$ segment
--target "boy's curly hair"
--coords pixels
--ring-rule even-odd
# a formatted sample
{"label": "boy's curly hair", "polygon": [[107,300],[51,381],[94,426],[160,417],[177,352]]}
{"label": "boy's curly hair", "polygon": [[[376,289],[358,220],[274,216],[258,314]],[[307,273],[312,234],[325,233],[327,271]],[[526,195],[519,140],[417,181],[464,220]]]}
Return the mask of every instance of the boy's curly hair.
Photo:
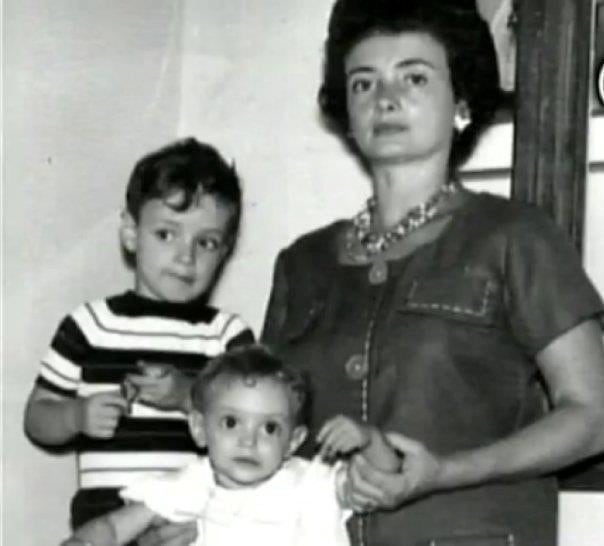
{"label": "boy's curly hair", "polygon": [[126,193],[126,209],[134,220],[138,222],[141,206],[150,199],[165,199],[176,194],[182,195],[181,201],[176,204],[171,201],[170,206],[179,211],[186,211],[201,192],[215,196],[221,203],[229,208],[231,212],[228,228],[229,243],[233,244],[239,227],[241,211],[241,195],[240,182],[234,166],[229,166],[216,149],[210,145],[198,142],[195,138],[189,137],[172,143],[143,157],[136,163],[129,180]]}

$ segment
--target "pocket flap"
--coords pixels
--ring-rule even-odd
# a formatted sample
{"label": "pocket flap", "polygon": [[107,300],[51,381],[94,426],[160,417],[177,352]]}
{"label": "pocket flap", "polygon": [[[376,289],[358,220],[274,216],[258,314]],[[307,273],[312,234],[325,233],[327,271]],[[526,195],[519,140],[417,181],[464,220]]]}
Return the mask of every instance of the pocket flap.
{"label": "pocket flap", "polygon": [[494,322],[496,302],[497,284],[492,279],[472,272],[468,270],[448,270],[423,278],[414,279],[398,307],[400,311],[407,312],[438,315],[443,317],[485,324]]}

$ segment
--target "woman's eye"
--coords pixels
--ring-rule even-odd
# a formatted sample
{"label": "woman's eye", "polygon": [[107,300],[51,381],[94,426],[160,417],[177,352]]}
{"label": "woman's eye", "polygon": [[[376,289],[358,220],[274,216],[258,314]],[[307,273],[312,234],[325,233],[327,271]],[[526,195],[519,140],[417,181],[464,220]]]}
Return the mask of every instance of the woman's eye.
{"label": "woman's eye", "polygon": [[174,234],[171,230],[167,229],[159,229],[155,231],[156,238],[162,241],[170,241],[174,238]]}
{"label": "woman's eye", "polygon": [[279,433],[281,429],[280,425],[278,423],[274,422],[267,422],[264,427],[265,431],[268,435],[275,435]]}
{"label": "woman's eye", "polygon": [[365,78],[358,78],[351,81],[350,86],[352,93],[357,94],[366,92],[370,90],[372,86],[372,80]]}
{"label": "woman's eye", "polygon": [[224,416],[222,420],[222,426],[227,429],[232,429],[236,427],[237,423],[237,419],[233,416]]}
{"label": "woman's eye", "polygon": [[405,81],[409,83],[413,86],[422,86],[426,84],[428,80],[425,74],[419,73],[412,73],[405,76]]}
{"label": "woman's eye", "polygon": [[210,237],[200,238],[197,242],[198,246],[205,251],[209,251],[213,252],[218,250],[221,246],[221,241],[216,238]]}

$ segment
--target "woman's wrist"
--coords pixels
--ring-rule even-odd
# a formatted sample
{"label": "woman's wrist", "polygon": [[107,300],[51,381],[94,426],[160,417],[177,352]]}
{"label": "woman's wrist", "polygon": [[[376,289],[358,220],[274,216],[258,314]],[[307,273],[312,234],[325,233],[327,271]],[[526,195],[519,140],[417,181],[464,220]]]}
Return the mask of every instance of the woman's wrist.
{"label": "woman's wrist", "polygon": [[486,468],[488,461],[479,459],[472,450],[454,453],[440,457],[439,468],[436,478],[436,485],[439,490],[448,490],[460,487],[472,486],[486,482],[489,478],[489,473]]}

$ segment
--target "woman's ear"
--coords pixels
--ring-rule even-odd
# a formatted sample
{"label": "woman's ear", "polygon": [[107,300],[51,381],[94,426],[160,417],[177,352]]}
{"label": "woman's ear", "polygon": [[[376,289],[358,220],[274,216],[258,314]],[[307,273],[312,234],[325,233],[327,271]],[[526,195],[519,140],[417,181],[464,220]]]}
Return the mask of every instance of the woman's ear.
{"label": "woman's ear", "polygon": [[302,444],[306,438],[308,434],[308,430],[306,426],[300,425],[295,428],[292,434],[286,455],[288,457],[292,456]]}
{"label": "woman's ear", "polygon": [[188,419],[189,430],[193,439],[198,447],[203,448],[207,447],[206,437],[204,425],[204,418],[202,413],[196,410],[192,410],[189,414]]}
{"label": "woman's ear", "polygon": [[128,211],[123,211],[121,215],[121,221],[119,233],[121,242],[125,250],[132,254],[136,252],[138,237],[136,221]]}

